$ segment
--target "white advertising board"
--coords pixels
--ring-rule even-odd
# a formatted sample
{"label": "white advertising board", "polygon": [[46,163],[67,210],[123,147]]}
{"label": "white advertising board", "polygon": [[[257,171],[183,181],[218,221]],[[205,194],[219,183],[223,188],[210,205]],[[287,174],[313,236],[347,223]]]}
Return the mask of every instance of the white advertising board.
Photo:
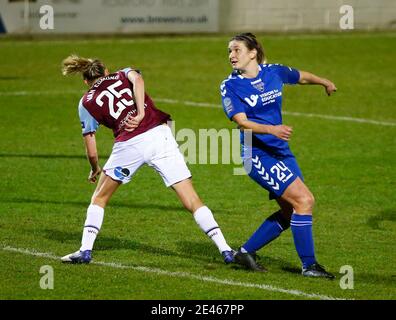
{"label": "white advertising board", "polygon": [[102,33],[174,33],[197,32],[218,32],[218,0],[29,0],[0,0],[0,32],[15,33]]}

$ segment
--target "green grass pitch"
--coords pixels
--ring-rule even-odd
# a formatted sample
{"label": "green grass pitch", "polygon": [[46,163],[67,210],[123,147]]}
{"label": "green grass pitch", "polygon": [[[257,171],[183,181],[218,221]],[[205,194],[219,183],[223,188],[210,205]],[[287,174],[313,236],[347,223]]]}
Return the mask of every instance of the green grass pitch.
{"label": "green grass pitch", "polygon": [[[396,187],[396,122],[395,33],[346,33],[322,35],[259,35],[269,60],[312,72],[333,80],[339,91],[329,99],[322,88],[311,86],[286,87],[284,93],[284,122],[295,129],[290,145],[301,167],[307,184],[315,195],[314,226],[315,247],[318,261],[338,276],[335,281],[303,278],[299,273],[300,263],[294,247],[290,230],[259,252],[262,262],[270,271],[265,274],[258,274],[224,265],[216,248],[199,229],[189,213],[184,210],[172,191],[165,188],[159,176],[149,168],[142,168],[128,185],[121,187],[106,210],[104,224],[95,246],[94,260],[105,264],[62,265],[58,258],[79,248],[85,214],[94,186],[86,182],[89,166],[85,157],[76,108],[84,86],[79,77],[63,78],[60,72],[60,61],[71,53],[102,59],[112,71],[132,65],[142,70],[147,90],[159,108],[171,114],[176,123],[176,129],[189,128],[198,133],[199,129],[231,129],[235,126],[227,120],[220,106],[219,84],[230,72],[227,50],[229,36],[213,36],[82,39],[15,40],[8,38],[0,39],[0,286],[0,299],[241,299],[395,299]],[[268,200],[268,194],[247,177],[233,175],[234,164],[213,164],[189,164],[195,187],[203,200],[212,210],[228,241],[236,249],[277,206]],[[96,136],[102,166],[111,151],[113,140],[110,130],[102,127]],[[53,267],[54,290],[40,289],[40,268],[45,265]],[[340,289],[341,266],[352,266],[354,273],[354,289]],[[203,103],[201,106],[185,102]]]}

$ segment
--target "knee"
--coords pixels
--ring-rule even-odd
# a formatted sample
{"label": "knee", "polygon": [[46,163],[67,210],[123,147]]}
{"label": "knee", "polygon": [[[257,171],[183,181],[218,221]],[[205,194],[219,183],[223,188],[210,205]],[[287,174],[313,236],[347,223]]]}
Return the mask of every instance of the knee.
{"label": "knee", "polygon": [[185,203],[185,208],[192,213],[193,213],[198,209],[203,206],[203,202],[201,200],[198,195],[193,195],[188,199],[187,206]]}
{"label": "knee", "polygon": [[315,202],[315,199],[311,192],[307,193],[305,193],[296,199],[296,203],[295,210],[300,213],[312,213]]}
{"label": "knee", "polygon": [[109,199],[106,197],[96,193],[92,196],[91,200],[91,204],[97,205],[103,208],[105,208],[107,204]]}

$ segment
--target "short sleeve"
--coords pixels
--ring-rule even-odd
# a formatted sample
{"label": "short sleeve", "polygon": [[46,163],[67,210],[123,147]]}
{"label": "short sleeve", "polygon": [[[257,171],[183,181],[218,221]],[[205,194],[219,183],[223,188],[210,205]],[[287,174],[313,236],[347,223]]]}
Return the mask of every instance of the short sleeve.
{"label": "short sleeve", "polygon": [[99,126],[99,124],[97,120],[93,117],[92,116],[83,105],[81,100],[78,109],[80,121],[82,128],[82,133],[84,136],[90,133],[96,132]]}
{"label": "short sleeve", "polygon": [[273,65],[277,73],[280,77],[283,83],[288,84],[297,84],[300,78],[300,74],[298,70],[287,66],[279,65]]}
{"label": "short sleeve", "polygon": [[128,77],[128,73],[132,71],[134,71],[140,74],[141,74],[140,70],[133,69],[129,67],[127,68],[125,68],[120,71],[123,72],[126,77]]}
{"label": "short sleeve", "polygon": [[221,84],[220,89],[221,94],[222,98],[222,103],[223,109],[228,118],[231,120],[234,115],[238,113],[245,113],[245,108],[243,104],[240,100],[237,95],[235,95],[227,82],[226,81]]}

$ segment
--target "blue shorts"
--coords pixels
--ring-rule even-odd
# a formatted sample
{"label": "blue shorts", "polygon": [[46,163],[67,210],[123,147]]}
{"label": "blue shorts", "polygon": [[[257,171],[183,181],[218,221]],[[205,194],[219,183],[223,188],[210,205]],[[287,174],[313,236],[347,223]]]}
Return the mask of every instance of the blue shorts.
{"label": "blue shorts", "polygon": [[303,181],[303,176],[295,158],[293,155],[283,156],[277,156],[271,155],[264,151],[258,148],[252,148],[252,156],[250,157],[244,158],[244,168],[250,177],[270,193],[269,198],[274,199],[279,198],[290,184],[298,177]]}

